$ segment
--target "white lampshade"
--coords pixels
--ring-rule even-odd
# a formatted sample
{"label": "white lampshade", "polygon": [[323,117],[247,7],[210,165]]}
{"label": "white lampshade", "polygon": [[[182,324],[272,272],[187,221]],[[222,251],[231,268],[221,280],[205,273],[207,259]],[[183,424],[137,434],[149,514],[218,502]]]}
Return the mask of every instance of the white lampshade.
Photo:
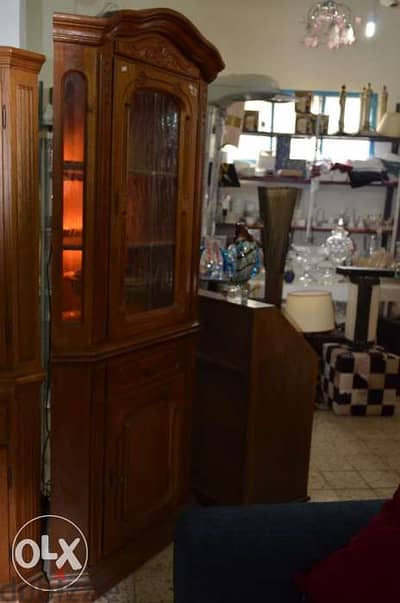
{"label": "white lampshade", "polygon": [[400,113],[396,112],[386,112],[383,116],[377,127],[377,131],[380,135],[384,136],[393,137],[400,137]]}
{"label": "white lampshade", "polygon": [[297,325],[302,332],[322,332],[334,330],[335,326],[334,308],[331,293],[329,292],[313,290],[299,291],[288,293],[286,303],[286,312],[289,316]]}

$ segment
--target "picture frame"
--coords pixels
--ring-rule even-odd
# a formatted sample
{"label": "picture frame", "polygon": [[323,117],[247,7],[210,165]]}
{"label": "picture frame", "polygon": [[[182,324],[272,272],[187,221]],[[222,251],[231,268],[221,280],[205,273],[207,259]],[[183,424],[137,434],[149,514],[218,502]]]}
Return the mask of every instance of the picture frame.
{"label": "picture frame", "polygon": [[296,114],[295,132],[296,134],[311,135],[315,134],[316,116],[313,114],[301,113]]}
{"label": "picture frame", "polygon": [[259,111],[245,111],[244,113],[243,120],[243,124],[242,131],[245,132],[257,132],[258,130]]}
{"label": "picture frame", "polygon": [[296,113],[305,113],[309,114],[311,111],[312,96],[313,98],[312,92],[306,91],[296,91],[295,94],[296,99],[295,104],[295,109]]}

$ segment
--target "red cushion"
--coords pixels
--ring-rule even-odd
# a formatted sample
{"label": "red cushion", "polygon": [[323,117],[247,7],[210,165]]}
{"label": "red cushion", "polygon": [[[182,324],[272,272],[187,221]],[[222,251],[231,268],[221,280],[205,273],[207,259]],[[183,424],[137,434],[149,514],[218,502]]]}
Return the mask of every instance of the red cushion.
{"label": "red cushion", "polygon": [[296,575],[295,581],[299,589],[308,596],[309,603],[400,603],[400,486],[393,498],[385,503],[380,513],[359,534],[352,538],[348,545],[318,563],[305,575]]}

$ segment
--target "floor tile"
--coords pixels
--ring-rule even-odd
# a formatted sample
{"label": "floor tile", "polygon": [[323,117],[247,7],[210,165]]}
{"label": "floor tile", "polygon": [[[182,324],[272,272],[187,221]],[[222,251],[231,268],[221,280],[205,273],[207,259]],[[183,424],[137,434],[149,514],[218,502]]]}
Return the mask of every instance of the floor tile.
{"label": "floor tile", "polygon": [[309,472],[308,486],[309,490],[319,490],[325,489],[329,488],[321,472],[317,470]]}
{"label": "floor tile", "polygon": [[322,455],[313,455],[312,460],[313,466],[318,470],[322,472],[327,471],[342,471],[353,470],[354,468],[347,458],[342,456],[321,454]]}
{"label": "floor tile", "polygon": [[339,500],[337,494],[334,490],[328,489],[324,489],[326,490],[310,490],[309,493],[310,498],[310,502],[324,502],[335,501]]}
{"label": "floor tile", "polygon": [[400,472],[400,453],[399,455],[389,456],[385,457],[385,461],[390,469],[395,471]]}
{"label": "floor tile", "polygon": [[144,565],[135,575],[135,603],[173,603],[173,590],[172,577],[173,555],[173,546],[171,545]]}
{"label": "floor tile", "polygon": [[367,500],[380,498],[377,494],[373,489],[369,488],[365,488],[363,489],[339,489],[335,491],[336,497],[337,495],[338,500]]}
{"label": "floor tile", "polygon": [[374,490],[378,498],[385,499],[385,500],[393,497],[393,495],[396,489],[396,488],[391,487],[393,488],[374,488]]}
{"label": "floor tile", "polygon": [[366,470],[370,471],[381,470],[389,470],[390,468],[388,464],[384,458],[379,456],[372,453],[362,453],[348,457],[349,464],[355,469],[359,471]]}
{"label": "floor tile", "polygon": [[329,488],[338,489],[343,489],[368,488],[369,484],[365,482],[361,475],[356,471],[324,471],[323,475],[327,483]]}
{"label": "floor tile", "polygon": [[100,598],[95,601],[95,603],[137,603],[135,596],[135,574],[133,574],[118,584],[107,593]]}
{"label": "floor tile", "polygon": [[400,441],[390,438],[382,438],[368,441],[366,440],[365,444],[368,450],[373,453],[385,457],[390,456],[394,456],[400,454]]}
{"label": "floor tile", "polygon": [[399,485],[400,481],[400,476],[396,472],[388,470],[386,471],[372,471],[364,470],[359,473],[369,486],[373,488],[390,488]]}

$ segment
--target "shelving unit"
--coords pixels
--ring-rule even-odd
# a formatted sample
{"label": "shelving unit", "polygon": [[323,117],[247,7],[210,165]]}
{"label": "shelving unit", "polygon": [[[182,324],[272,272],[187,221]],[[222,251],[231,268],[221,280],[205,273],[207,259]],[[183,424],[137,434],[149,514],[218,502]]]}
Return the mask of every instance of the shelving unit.
{"label": "shelving unit", "polygon": [[[305,232],[306,243],[312,240],[312,232],[327,232],[331,231],[331,226],[317,227],[312,225],[313,212],[316,205],[317,194],[320,187],[345,186],[350,186],[349,181],[324,180],[319,177],[310,178],[285,177],[269,174],[264,176],[241,176],[239,181],[264,185],[292,185],[304,189],[309,187],[309,196],[307,204],[307,213],[306,226],[295,226],[292,230]],[[383,182],[374,182],[369,184],[367,188],[378,189],[387,189],[382,212],[384,220],[393,216],[393,227],[384,228],[380,231],[384,235],[383,244],[387,245],[388,236],[392,234],[390,245],[390,249],[393,253],[395,249],[395,243],[398,237],[400,206],[400,195],[397,178],[392,178]],[[368,135],[364,134],[332,134],[320,135],[268,132],[259,131],[257,132],[245,132],[249,136],[262,136],[285,137],[300,139],[311,139],[322,140],[336,139],[343,140],[367,140],[374,142],[392,143],[392,152],[397,152],[400,139],[380,135],[372,133]],[[369,228],[361,229],[347,229],[353,234],[374,234],[377,230]],[[392,212],[393,200],[395,204]]]}
{"label": "shelving unit", "polygon": [[[311,183],[312,179],[310,178],[283,177],[271,175],[267,175],[265,176],[249,176],[241,177],[239,181],[259,182],[261,183],[268,182],[280,184],[286,184],[307,185]],[[384,182],[377,182],[371,183],[367,186],[377,187],[394,188],[398,185],[398,179],[391,179]],[[320,185],[338,185],[349,186],[349,181],[320,180],[319,181]]]}
{"label": "shelving unit", "polygon": [[[378,232],[378,229],[368,228],[361,229],[359,228],[349,228],[345,228],[352,234],[374,234]],[[312,226],[311,229],[316,232],[330,232],[334,226]],[[263,230],[263,224],[255,224],[247,227],[250,230]],[[307,226],[292,225],[291,230],[305,231]],[[217,224],[218,227],[222,227],[225,226],[234,228],[235,224],[233,223],[222,222]],[[382,228],[381,232],[385,234],[390,233],[394,230],[391,228]]]}
{"label": "shelving unit", "polygon": [[[369,135],[365,134],[324,134],[317,135],[319,139],[332,139],[355,140],[368,140],[372,142],[377,142],[400,143],[400,138],[384,136],[371,132]],[[301,139],[308,138],[317,138],[316,134],[304,134],[285,132],[287,133],[280,132],[258,131],[253,132],[243,132],[243,134],[251,136],[264,136],[273,137],[282,136]]]}

